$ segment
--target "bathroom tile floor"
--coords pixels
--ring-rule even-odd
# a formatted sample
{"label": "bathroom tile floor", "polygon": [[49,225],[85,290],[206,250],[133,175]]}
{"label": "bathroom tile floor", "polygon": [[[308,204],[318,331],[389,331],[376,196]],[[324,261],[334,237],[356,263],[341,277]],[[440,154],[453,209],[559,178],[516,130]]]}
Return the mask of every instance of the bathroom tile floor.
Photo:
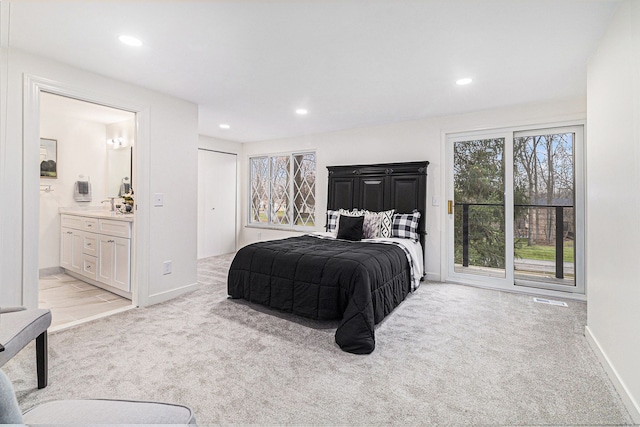
{"label": "bathroom tile floor", "polygon": [[39,277],[39,308],[50,308],[52,315],[52,324],[49,330],[54,331],[102,316],[114,310],[118,312],[132,306],[132,301],[62,273]]}

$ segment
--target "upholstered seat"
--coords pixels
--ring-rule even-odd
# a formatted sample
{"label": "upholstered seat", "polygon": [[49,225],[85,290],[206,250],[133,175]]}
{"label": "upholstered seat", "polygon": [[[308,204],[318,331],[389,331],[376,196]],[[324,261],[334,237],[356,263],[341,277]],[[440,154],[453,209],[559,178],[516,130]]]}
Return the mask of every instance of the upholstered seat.
{"label": "upholstered seat", "polygon": [[0,424],[38,424],[61,425],[74,424],[78,425],[121,424],[166,424],[183,425],[196,423],[195,417],[190,408],[180,405],[152,402],[117,400],[67,400],[53,401],[41,404],[21,414],[12,384],[5,374],[0,369]]}
{"label": "upholstered seat", "polygon": [[24,309],[20,307],[18,308],[0,310],[0,346],[0,365],[1,367],[32,341],[36,339],[36,353],[38,384],[38,388],[44,388],[47,384],[47,330],[51,323],[51,312],[47,309]]}

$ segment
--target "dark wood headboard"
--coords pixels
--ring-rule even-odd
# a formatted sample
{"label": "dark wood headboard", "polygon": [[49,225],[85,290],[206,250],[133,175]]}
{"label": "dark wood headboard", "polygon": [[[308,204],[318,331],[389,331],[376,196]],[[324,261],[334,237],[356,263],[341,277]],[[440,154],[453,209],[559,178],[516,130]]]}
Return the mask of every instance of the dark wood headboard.
{"label": "dark wood headboard", "polygon": [[409,213],[417,209],[421,214],[419,226],[421,245],[425,248],[427,191],[427,173],[428,161],[414,162],[363,165],[329,166],[327,210],[336,210],[341,208],[350,210],[355,208],[373,211],[380,211],[394,209],[399,213]]}

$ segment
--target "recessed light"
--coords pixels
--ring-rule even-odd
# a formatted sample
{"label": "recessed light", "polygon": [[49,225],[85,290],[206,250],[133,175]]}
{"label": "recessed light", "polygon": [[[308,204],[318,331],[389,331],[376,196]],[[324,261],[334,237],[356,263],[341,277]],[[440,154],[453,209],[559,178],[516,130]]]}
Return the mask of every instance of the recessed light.
{"label": "recessed light", "polygon": [[221,124],[220,123],[219,128],[224,129],[230,129],[230,125],[228,124]]}
{"label": "recessed light", "polygon": [[462,78],[456,81],[457,86],[458,85],[466,85],[471,83],[472,81],[472,79],[470,78]]}
{"label": "recessed light", "polygon": [[125,35],[121,35],[119,38],[120,41],[125,44],[131,46],[138,47],[142,46],[142,41],[134,37]]}
{"label": "recessed light", "polygon": [[307,115],[308,113],[309,112],[305,109],[296,109],[296,114],[301,115]]}

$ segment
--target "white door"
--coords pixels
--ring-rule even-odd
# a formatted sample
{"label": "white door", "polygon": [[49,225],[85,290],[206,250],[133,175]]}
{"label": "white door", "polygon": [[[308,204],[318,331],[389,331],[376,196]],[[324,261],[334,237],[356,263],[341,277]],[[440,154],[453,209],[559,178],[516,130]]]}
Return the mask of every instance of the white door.
{"label": "white door", "polygon": [[234,252],[236,248],[236,216],[237,194],[237,155],[213,151],[203,149],[199,149],[198,153],[198,259]]}

